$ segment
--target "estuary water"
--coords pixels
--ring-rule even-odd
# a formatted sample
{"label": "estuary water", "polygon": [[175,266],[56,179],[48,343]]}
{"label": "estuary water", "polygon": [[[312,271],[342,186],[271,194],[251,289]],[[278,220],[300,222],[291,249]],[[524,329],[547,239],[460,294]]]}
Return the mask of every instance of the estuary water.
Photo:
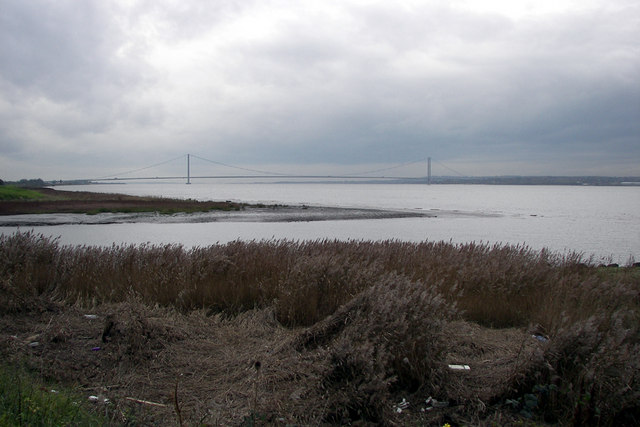
{"label": "estuary water", "polygon": [[455,243],[476,242],[522,244],[535,249],[546,248],[559,253],[578,252],[596,262],[627,264],[630,260],[640,260],[640,187],[455,185],[341,183],[337,182],[257,182],[237,181],[196,182],[186,186],[184,182],[110,184],[55,187],[63,190],[118,193],[212,200],[227,200],[251,203],[282,204],[293,206],[329,207],[386,210],[427,214],[417,217],[309,220],[263,221],[258,216],[238,221],[222,219],[202,222],[182,221],[179,217],[170,222],[149,220],[104,224],[73,224],[37,226],[0,226],[0,234],[30,230],[59,238],[62,244],[99,245],[150,243],[154,244],[177,243],[186,247],[203,246],[235,240],[288,239],[341,239],[374,240],[395,239],[407,241],[451,241]]}

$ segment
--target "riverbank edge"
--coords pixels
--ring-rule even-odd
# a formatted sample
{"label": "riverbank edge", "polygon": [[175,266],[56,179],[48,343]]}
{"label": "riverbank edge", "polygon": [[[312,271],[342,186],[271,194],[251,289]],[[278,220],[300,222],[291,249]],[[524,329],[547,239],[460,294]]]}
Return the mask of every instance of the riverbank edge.
{"label": "riverbank edge", "polygon": [[439,215],[436,211],[428,212],[417,210],[392,210],[299,205],[300,206],[253,204],[229,201],[202,201],[190,199],[179,199],[133,196],[123,194],[64,191],[47,188],[33,189],[43,196],[26,200],[0,200],[0,226],[12,227],[21,226],[35,226],[132,223],[194,223],[217,222],[306,222],[311,221],[435,217]]}

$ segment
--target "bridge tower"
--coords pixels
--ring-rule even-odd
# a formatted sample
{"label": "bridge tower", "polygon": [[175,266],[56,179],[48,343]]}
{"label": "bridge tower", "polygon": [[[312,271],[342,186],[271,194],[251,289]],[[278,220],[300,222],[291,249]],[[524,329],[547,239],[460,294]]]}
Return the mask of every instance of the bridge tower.
{"label": "bridge tower", "polygon": [[187,154],[187,180],[186,184],[191,184],[190,179],[190,154]]}
{"label": "bridge tower", "polygon": [[427,184],[430,185],[431,183],[431,157],[428,157],[427,162]]}

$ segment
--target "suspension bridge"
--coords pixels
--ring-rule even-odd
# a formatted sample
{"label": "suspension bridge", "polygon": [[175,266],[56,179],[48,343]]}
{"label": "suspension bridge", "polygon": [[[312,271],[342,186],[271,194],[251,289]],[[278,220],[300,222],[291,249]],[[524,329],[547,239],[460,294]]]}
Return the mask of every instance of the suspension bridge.
{"label": "suspension bridge", "polygon": [[[190,184],[195,179],[270,179],[274,178],[299,179],[311,179],[376,180],[408,180],[431,184],[432,161],[430,157],[402,163],[387,167],[351,173],[331,174],[303,174],[276,172],[238,166],[209,159],[193,154],[186,154],[177,157],[147,166],[112,174],[86,179],[80,181],[101,182],[147,180],[185,180],[186,184]],[[211,164],[230,173],[202,174],[194,174],[193,160]],[[182,173],[160,176],[148,175],[149,170],[160,168],[169,164],[182,163]],[[425,175],[401,176],[393,173],[401,170],[418,164],[423,164]],[[437,161],[437,164],[461,176],[463,175]]]}

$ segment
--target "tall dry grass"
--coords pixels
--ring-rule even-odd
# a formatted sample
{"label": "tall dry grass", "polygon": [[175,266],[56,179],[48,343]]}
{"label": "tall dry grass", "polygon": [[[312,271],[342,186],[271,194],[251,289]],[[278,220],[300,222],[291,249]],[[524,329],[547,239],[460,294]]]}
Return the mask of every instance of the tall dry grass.
{"label": "tall dry grass", "polygon": [[55,239],[28,233],[0,236],[0,270],[5,296],[14,300],[4,305],[4,310],[24,309],[35,300],[46,297],[53,301],[95,304],[124,301],[134,294],[147,303],[174,306],[181,310],[205,308],[232,314],[256,307],[275,306],[279,321],[289,326],[310,325],[330,314],[364,289],[376,284],[382,276],[391,273],[430,284],[450,303],[455,303],[464,318],[491,327],[539,325],[550,333],[572,323],[586,320],[600,311],[610,312],[637,308],[638,274],[621,274],[608,277],[594,267],[585,265],[577,253],[562,256],[545,251],[535,251],[525,246],[493,245],[473,243],[457,244],[442,242],[407,243],[392,240],[379,242],[322,240],[297,242],[282,240],[232,243],[187,249],[179,245],[116,245],[109,247],[63,246]]}
{"label": "tall dry grass", "polygon": [[[381,242],[320,240],[299,242],[283,240],[240,242],[188,249],[178,245],[156,245],[93,247],[62,246],[57,240],[30,233],[0,235],[0,310],[5,313],[46,308],[48,304],[74,303],[88,306],[136,298],[150,305],[173,306],[182,311],[201,309],[232,315],[254,308],[272,307],[279,322],[290,327],[320,325],[322,320],[356,304],[354,321],[343,323],[345,333],[332,350],[337,374],[363,376],[360,389],[349,392],[353,398],[373,389],[390,391],[399,386],[411,389],[435,385],[442,374],[436,367],[442,338],[437,333],[443,321],[462,319],[490,327],[534,327],[552,337],[539,364],[532,366],[514,385],[515,393],[527,393],[552,385],[553,392],[539,398],[539,408],[546,418],[591,423],[627,422],[640,420],[640,368],[637,356],[640,352],[640,274],[633,268],[605,271],[587,263],[577,254],[560,255],[521,246],[435,242],[411,243],[390,240]],[[370,419],[382,418],[381,406],[361,404],[358,410],[371,410]]]}
{"label": "tall dry grass", "polygon": [[633,296],[636,289],[618,277],[604,278],[595,269],[583,265],[578,255],[561,256],[520,246],[434,242],[412,243],[393,241],[374,242],[325,240],[297,242],[290,241],[232,242],[228,244],[186,249],[179,245],[156,245],[93,247],[72,247],[60,245],[56,240],[28,233],[17,233],[0,239],[1,269],[4,285],[18,296],[51,296],[55,299],[90,304],[124,301],[133,293],[149,303],[175,306],[182,310],[205,308],[232,313],[275,304],[280,321],[289,325],[310,325],[327,315],[385,274],[394,273],[433,284],[446,300],[455,303],[466,319],[494,327],[523,326],[535,322],[551,332],[567,321],[585,320],[599,309],[611,310],[635,307]]}

